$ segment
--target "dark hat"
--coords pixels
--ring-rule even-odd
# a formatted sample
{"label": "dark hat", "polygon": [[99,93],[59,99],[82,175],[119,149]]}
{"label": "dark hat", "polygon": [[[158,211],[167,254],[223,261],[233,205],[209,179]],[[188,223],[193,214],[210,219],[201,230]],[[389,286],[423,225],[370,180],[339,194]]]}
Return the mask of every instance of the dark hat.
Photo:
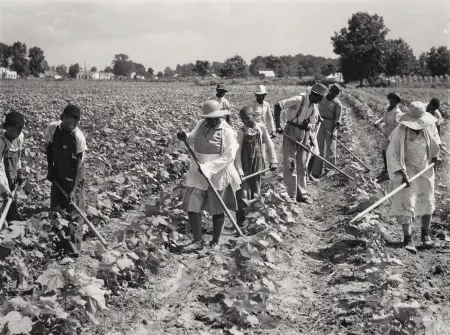
{"label": "dark hat", "polygon": [[324,96],[326,95],[328,91],[327,87],[322,84],[318,83],[316,83],[312,86],[311,91],[322,96]]}
{"label": "dark hat", "polygon": [[401,101],[401,97],[399,93],[397,92],[392,92],[388,94],[387,93],[387,97],[388,99],[392,98],[396,98],[399,102]]}
{"label": "dark hat", "polygon": [[6,116],[4,124],[4,127],[9,126],[18,127],[16,128],[22,129],[24,126],[25,120],[24,122],[24,117],[21,113],[14,111],[11,112],[6,115]]}
{"label": "dark hat", "polygon": [[74,118],[78,120],[81,118],[81,111],[79,107],[71,104],[70,104],[66,106],[61,116],[61,118],[65,116]]}
{"label": "dark hat", "polygon": [[222,83],[217,85],[216,90],[222,90],[228,92],[228,88],[227,88],[226,84]]}

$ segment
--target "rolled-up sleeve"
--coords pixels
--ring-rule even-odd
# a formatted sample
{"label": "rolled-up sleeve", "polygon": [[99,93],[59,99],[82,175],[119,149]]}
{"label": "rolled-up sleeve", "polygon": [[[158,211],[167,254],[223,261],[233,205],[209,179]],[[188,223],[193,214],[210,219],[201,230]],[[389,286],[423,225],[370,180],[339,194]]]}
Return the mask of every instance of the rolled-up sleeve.
{"label": "rolled-up sleeve", "polygon": [[274,144],[269,135],[267,128],[263,125],[261,125],[262,138],[262,142],[266,145],[268,153],[268,158],[270,163],[278,163]]}
{"label": "rolled-up sleeve", "polygon": [[266,123],[268,130],[272,132],[275,131],[275,124],[271,106],[269,103],[266,103],[266,112],[265,110],[266,116],[265,114]]}
{"label": "rolled-up sleeve", "polygon": [[208,162],[204,163],[200,163],[200,167],[207,178],[209,178],[223,169],[235,160],[237,151],[239,146],[237,141],[236,134],[232,128],[224,128],[224,133],[223,144],[224,150],[222,155],[218,158]]}

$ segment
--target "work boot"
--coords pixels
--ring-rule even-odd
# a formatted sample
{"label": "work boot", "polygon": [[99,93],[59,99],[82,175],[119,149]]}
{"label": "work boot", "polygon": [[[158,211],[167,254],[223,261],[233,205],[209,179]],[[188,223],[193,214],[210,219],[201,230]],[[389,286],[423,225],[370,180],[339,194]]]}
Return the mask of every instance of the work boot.
{"label": "work boot", "polygon": [[189,252],[193,252],[202,250],[204,247],[204,242],[202,241],[194,241],[194,242],[188,245],[183,248],[183,251]]}
{"label": "work boot", "polygon": [[433,244],[433,242],[429,233],[429,230],[422,229],[421,238],[421,242],[422,240],[423,247],[431,247]]}
{"label": "work boot", "polygon": [[303,195],[299,194],[297,196],[297,202],[305,203],[309,205],[312,204],[312,198],[307,194]]}
{"label": "work boot", "polygon": [[319,181],[318,179],[311,174],[309,176],[308,174],[308,179],[313,183],[318,183]]}
{"label": "work boot", "polygon": [[412,253],[417,253],[417,250],[414,245],[412,241],[412,236],[404,236],[404,240],[403,244],[406,250]]}
{"label": "work boot", "polygon": [[213,239],[209,244],[209,247],[214,251],[215,251],[219,250],[220,246],[219,248],[219,242]]}

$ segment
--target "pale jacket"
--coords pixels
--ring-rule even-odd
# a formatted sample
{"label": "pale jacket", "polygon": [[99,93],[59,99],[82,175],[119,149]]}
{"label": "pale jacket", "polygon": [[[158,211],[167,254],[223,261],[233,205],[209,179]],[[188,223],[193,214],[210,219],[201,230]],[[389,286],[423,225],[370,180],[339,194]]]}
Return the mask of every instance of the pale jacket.
{"label": "pale jacket", "polygon": [[[395,173],[401,170],[407,171],[405,163],[405,152],[406,126],[400,123],[392,132],[389,138],[390,142],[386,153],[387,155],[387,166],[390,180],[395,180]],[[441,141],[435,124],[431,125],[431,126],[424,128],[424,136],[427,143],[427,147],[429,160],[439,157],[440,147]]]}
{"label": "pale jacket", "polygon": [[[206,177],[210,179],[212,184],[218,191],[223,191],[229,184],[235,192],[240,189],[240,178],[233,163],[235,159],[238,146],[235,132],[227,123],[222,120],[217,129],[221,129],[222,145],[222,152],[219,154],[203,154],[196,152],[194,142],[195,134],[199,127],[205,123],[204,119],[197,123],[193,131],[187,133],[187,142],[192,148],[195,153],[200,164],[201,169]],[[194,187],[206,191],[209,187],[208,183],[198,170],[198,166],[192,158],[190,168],[187,174],[186,187]]]}
{"label": "pale jacket", "polygon": [[[275,148],[273,142],[270,137],[267,129],[264,124],[260,123],[255,123],[255,127],[259,132],[261,140],[261,143],[266,145],[268,153],[270,163],[278,163]],[[245,134],[242,128],[237,131],[237,142],[239,146],[236,154],[235,165],[237,171],[239,175],[244,175],[241,156],[244,137]],[[262,146],[262,150],[264,150],[264,146]],[[246,128],[244,125],[244,129]]]}
{"label": "pale jacket", "polygon": [[255,115],[255,121],[259,123],[263,123],[267,128],[270,132],[276,131],[275,130],[275,126],[274,119],[272,113],[272,108],[269,102],[263,100],[263,104],[260,104],[256,101],[254,101],[252,107],[254,109]]}

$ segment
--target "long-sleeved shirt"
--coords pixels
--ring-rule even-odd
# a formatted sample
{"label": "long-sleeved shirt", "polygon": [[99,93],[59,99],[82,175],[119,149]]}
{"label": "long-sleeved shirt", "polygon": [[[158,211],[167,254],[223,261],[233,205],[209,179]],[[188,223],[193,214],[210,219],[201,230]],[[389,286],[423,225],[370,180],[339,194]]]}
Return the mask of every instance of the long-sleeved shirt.
{"label": "long-sleeved shirt", "polygon": [[[214,187],[219,191],[223,190],[230,184],[235,192],[240,189],[240,179],[233,163],[235,159],[238,146],[235,132],[226,122],[222,121],[214,128],[209,128],[204,119],[197,123],[193,131],[187,133],[187,142],[195,152],[201,168],[206,177],[210,179]],[[192,160],[187,176],[186,187],[194,187],[206,191],[209,187],[208,183],[198,170],[197,164]]]}
{"label": "long-sleeved shirt", "polygon": [[264,100],[262,104],[260,104],[256,101],[255,100],[251,107],[254,109],[255,115],[255,121],[258,123],[262,123],[268,128],[266,129],[270,131],[271,132],[275,131],[275,126],[274,119],[272,114],[272,110],[271,106],[269,102],[265,101]]}
{"label": "long-sleeved shirt", "polygon": [[[270,137],[267,129],[264,124],[256,122],[254,126],[259,132],[261,139],[261,143],[265,144],[267,148],[269,160],[270,163],[278,163],[275,148],[273,142]],[[236,154],[235,165],[237,171],[240,175],[244,175],[242,164],[241,156],[242,152],[242,146],[244,138],[245,132],[248,128],[245,126],[237,131],[237,142],[239,146]]]}
{"label": "long-sleeved shirt", "polygon": [[342,112],[342,105],[340,101],[336,98],[330,100],[325,96],[322,100],[318,105],[320,115],[323,119],[332,121],[337,122],[341,122]]}
{"label": "long-sleeved shirt", "polygon": [[9,187],[8,177],[6,173],[5,164],[4,162],[7,151],[14,153],[18,155],[18,159],[16,167],[18,171],[22,168],[21,159],[21,152],[23,149],[24,136],[22,132],[17,138],[11,142],[5,134],[6,133],[2,133],[0,140],[0,153],[2,156],[0,162],[0,194],[11,191]]}
{"label": "long-sleeved shirt", "polygon": [[231,106],[229,102],[225,97],[219,98],[215,95],[210,97],[205,101],[212,100],[218,101],[221,107],[220,109],[223,110],[231,110]]}

